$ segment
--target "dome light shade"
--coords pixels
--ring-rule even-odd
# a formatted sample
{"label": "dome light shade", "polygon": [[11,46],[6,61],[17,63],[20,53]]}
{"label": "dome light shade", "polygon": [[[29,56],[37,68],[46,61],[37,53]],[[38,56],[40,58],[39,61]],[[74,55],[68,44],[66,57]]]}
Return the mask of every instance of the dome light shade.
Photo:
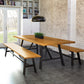
{"label": "dome light shade", "polygon": [[32,22],[45,22],[45,17],[41,16],[36,16],[32,17]]}

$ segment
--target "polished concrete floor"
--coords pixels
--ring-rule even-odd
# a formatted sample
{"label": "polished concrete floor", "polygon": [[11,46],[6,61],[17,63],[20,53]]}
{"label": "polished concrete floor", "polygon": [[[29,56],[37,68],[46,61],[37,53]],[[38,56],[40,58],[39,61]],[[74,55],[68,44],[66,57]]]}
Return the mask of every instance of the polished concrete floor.
{"label": "polished concrete floor", "polygon": [[[82,65],[81,67],[79,66],[77,61],[75,61],[75,63],[74,67],[71,67],[70,62],[70,58],[64,57],[64,60],[66,65],[64,66],[62,66],[59,59],[57,60],[55,60],[43,62],[43,69],[41,70],[39,70],[39,59],[35,59],[36,63],[37,71],[38,71],[37,75],[36,72],[35,74],[33,69],[32,67],[27,69],[26,70],[26,75],[24,76],[22,72],[23,70],[23,63],[17,59],[18,58],[12,56],[11,53],[8,53],[6,59],[4,56],[5,51],[4,49],[0,49],[0,84],[84,84],[84,61],[82,61]],[[54,55],[52,56],[59,56],[58,54],[50,52]],[[29,62],[32,60],[28,60]]]}

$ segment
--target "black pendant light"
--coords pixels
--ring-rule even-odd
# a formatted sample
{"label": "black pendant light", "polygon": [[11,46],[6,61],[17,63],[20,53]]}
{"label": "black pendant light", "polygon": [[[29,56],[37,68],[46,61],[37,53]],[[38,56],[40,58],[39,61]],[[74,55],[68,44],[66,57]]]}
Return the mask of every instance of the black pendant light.
{"label": "black pendant light", "polygon": [[32,17],[32,22],[45,22],[45,17],[37,15],[37,16]]}

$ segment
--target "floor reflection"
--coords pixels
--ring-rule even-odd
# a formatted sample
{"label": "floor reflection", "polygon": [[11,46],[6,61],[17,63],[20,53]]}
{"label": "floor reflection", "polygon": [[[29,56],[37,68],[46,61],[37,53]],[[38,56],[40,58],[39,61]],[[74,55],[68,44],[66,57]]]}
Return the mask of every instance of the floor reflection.
{"label": "floor reflection", "polygon": [[[7,57],[5,57],[4,53],[5,55],[5,50],[4,49],[0,49],[0,84],[25,84],[24,77],[22,73],[23,67],[23,65],[21,61],[20,61],[15,57],[13,57],[11,53],[7,53]],[[21,81],[18,81],[19,80]]]}

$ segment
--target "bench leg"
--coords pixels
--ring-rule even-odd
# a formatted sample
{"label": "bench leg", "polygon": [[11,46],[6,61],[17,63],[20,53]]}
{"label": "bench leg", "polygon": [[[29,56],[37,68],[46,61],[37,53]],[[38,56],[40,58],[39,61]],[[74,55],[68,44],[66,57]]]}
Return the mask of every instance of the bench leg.
{"label": "bench leg", "polygon": [[26,59],[24,59],[24,63],[23,70],[23,75],[25,75],[26,67]]}
{"label": "bench leg", "polygon": [[14,51],[11,50],[13,57],[14,55]]}
{"label": "bench leg", "polygon": [[62,53],[61,48],[61,47],[62,46],[58,45],[59,52],[61,61],[61,64],[64,66],[65,65],[64,62]]}
{"label": "bench leg", "polygon": [[5,58],[7,54],[7,52],[8,46],[7,48],[6,46],[5,53]]}
{"label": "bench leg", "polygon": [[71,66],[75,65],[74,64],[74,61],[73,63],[74,59],[74,52],[71,52]]}
{"label": "bench leg", "polygon": [[81,64],[80,55],[78,51],[77,53],[78,59],[80,66]]}
{"label": "bench leg", "polygon": [[34,72],[37,73],[36,67],[35,64],[34,58],[32,58],[32,60],[34,68]]}

